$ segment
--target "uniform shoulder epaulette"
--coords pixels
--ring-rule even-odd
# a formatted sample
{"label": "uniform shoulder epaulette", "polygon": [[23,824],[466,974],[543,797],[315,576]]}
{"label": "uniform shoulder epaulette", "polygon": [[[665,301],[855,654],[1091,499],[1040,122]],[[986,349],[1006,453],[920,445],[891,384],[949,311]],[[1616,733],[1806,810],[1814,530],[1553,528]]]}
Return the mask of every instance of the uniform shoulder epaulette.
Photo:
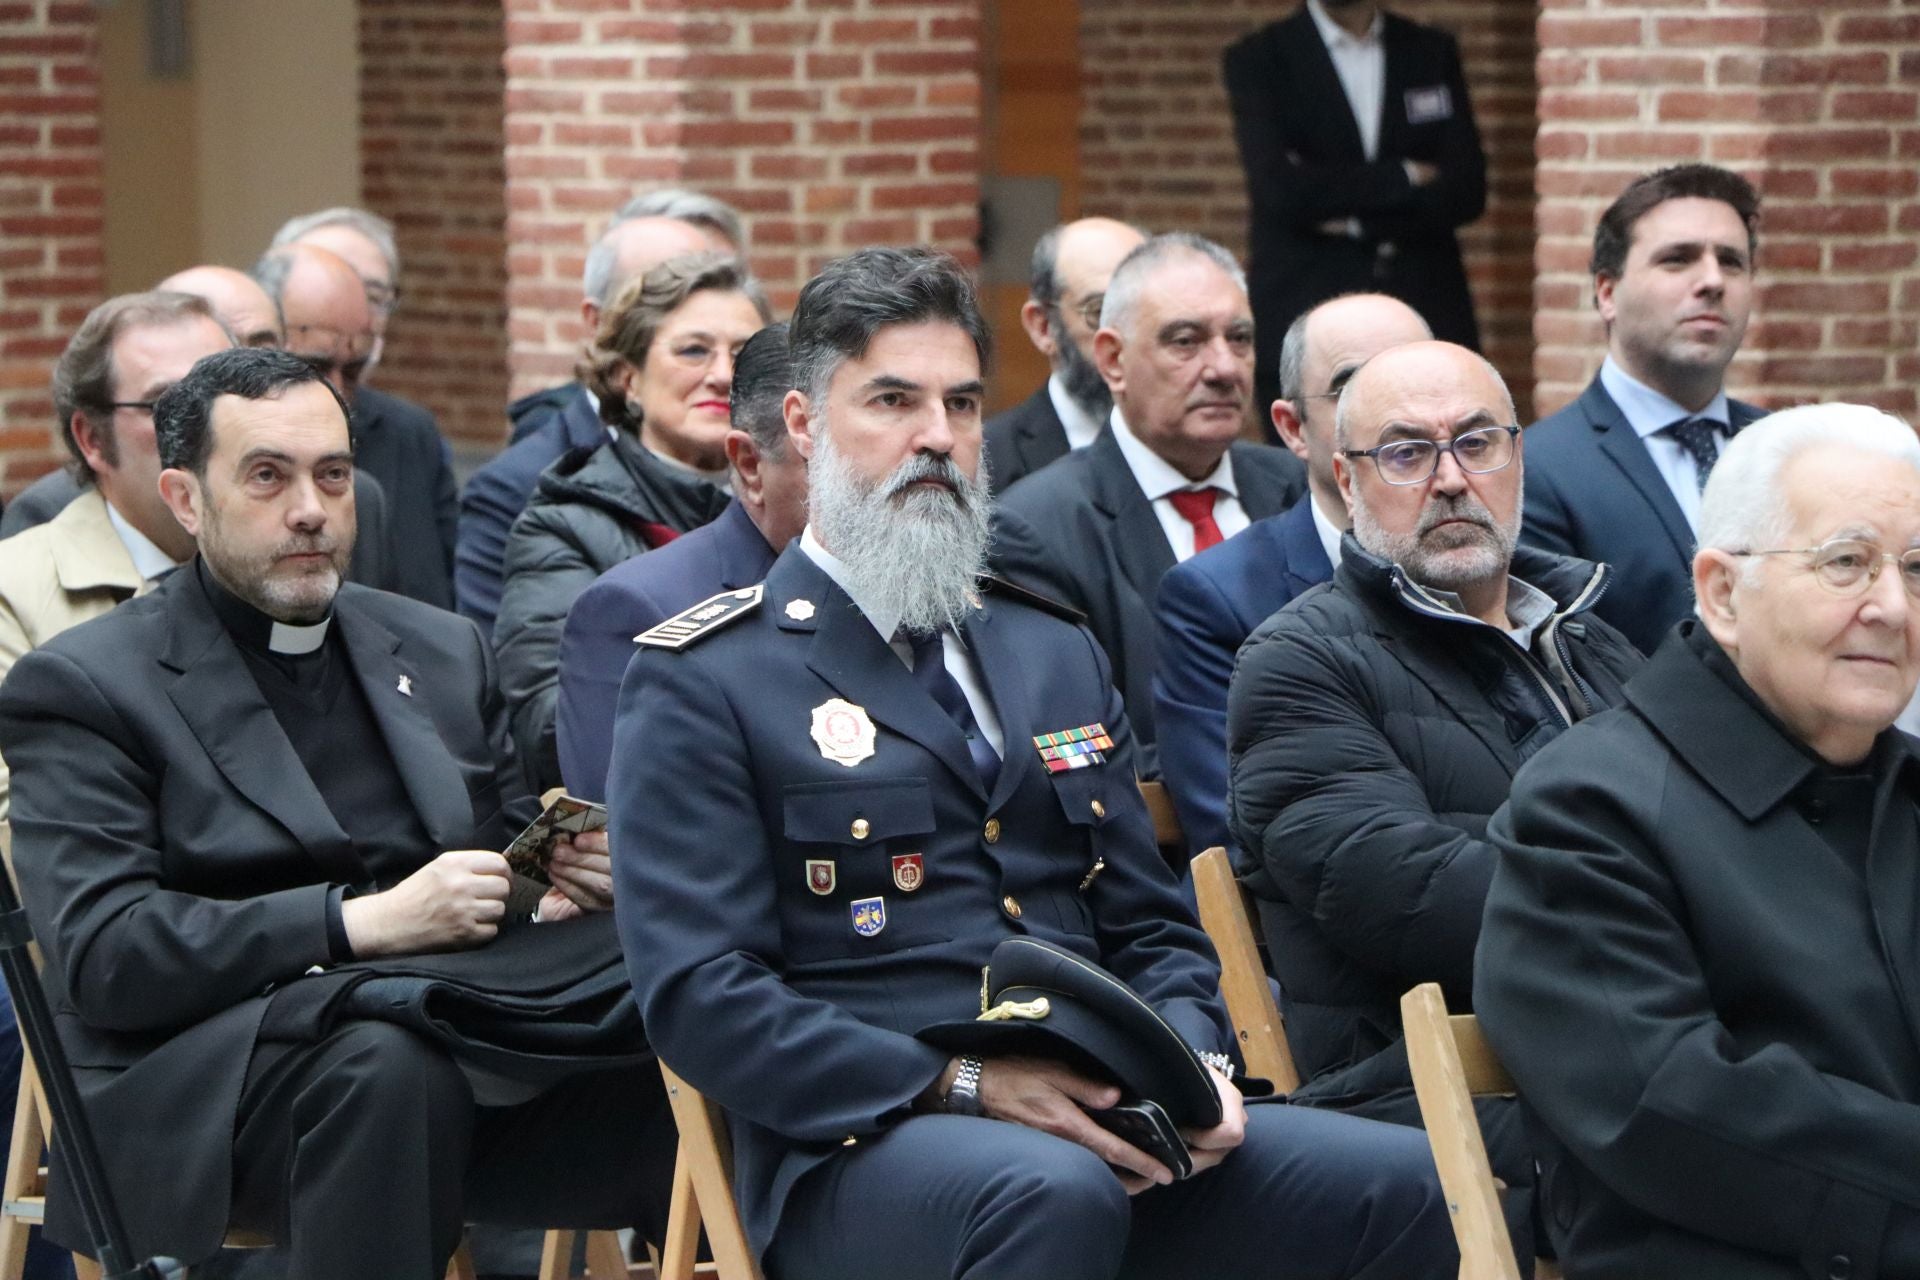
{"label": "uniform shoulder epaulette", "polygon": [[1073,607],[999,576],[991,574],[982,574],[977,581],[989,593],[1011,599],[1041,610],[1076,625],[1083,625],[1086,621],[1086,615]]}
{"label": "uniform shoulder epaulette", "polygon": [[764,583],[747,588],[720,593],[634,637],[635,644],[678,650],[750,614],[762,601]]}

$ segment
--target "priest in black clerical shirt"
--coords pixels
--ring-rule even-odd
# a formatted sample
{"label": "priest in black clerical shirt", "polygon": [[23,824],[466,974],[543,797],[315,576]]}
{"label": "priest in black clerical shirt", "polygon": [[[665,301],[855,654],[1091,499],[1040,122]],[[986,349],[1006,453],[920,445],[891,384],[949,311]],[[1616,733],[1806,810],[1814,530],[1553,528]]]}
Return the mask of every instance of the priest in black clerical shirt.
{"label": "priest in black clerical shirt", "polygon": [[[664,1220],[675,1138],[656,1069],[584,1067],[556,1083],[503,1095],[438,1043],[394,1022],[334,1017],[302,1023],[271,1011],[318,965],[466,950],[483,963],[506,916],[510,877],[500,850],[535,811],[519,782],[488,645],[470,622],[425,604],[340,582],[354,539],[350,429],[342,403],[307,363],[273,350],[235,349],[202,359],[156,408],[163,495],[201,553],[153,592],[24,656],[0,688],[0,733],[14,769],[14,852],[23,896],[46,955],[44,979],[136,1253],[197,1259],[215,1251],[230,1223],[270,1232],[288,1251],[291,1277],[439,1277],[468,1219],[537,1226],[658,1228]],[[536,938],[591,940],[612,897],[604,840],[584,836],[555,850],[552,888],[540,904]],[[56,1162],[47,1231],[64,1244],[86,1243]]]}

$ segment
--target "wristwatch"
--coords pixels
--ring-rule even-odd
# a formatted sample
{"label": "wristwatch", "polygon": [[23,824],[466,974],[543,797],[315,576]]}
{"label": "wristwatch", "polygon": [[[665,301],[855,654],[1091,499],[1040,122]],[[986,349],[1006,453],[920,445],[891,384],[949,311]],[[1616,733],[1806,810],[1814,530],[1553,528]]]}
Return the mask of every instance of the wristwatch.
{"label": "wristwatch", "polygon": [[1230,1082],[1235,1077],[1235,1065],[1229,1055],[1224,1052],[1198,1052],[1197,1057],[1206,1065],[1211,1067]]}
{"label": "wristwatch", "polygon": [[946,1095],[944,1109],[949,1114],[978,1117],[984,1114],[979,1088],[984,1064],[979,1057],[968,1055],[958,1058],[959,1067]]}

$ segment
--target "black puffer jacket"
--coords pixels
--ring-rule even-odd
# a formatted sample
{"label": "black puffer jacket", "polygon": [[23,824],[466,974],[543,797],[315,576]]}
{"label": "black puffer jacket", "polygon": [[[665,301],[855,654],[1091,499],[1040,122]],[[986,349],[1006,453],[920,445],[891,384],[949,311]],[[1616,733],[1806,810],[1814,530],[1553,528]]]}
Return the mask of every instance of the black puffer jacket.
{"label": "black puffer jacket", "polygon": [[574,600],[597,576],[632,556],[709,522],[724,509],[730,498],[722,489],[661,460],[626,432],[600,446],[568,452],[542,473],[529,504],[512,526],[505,549],[503,591],[493,633],[502,687],[518,752],[534,794],[561,783],[555,738],[559,648],[565,619]]}
{"label": "black puffer jacket", "polygon": [[1554,599],[1555,611],[1525,654],[1499,629],[1448,610],[1392,564],[1368,553],[1348,534],[1335,579],[1302,595],[1255,630],[1240,652],[1231,686],[1228,732],[1231,766],[1230,815],[1239,845],[1239,873],[1258,898],[1275,974],[1283,989],[1287,1035],[1311,1097],[1358,1098],[1408,1085],[1397,1000],[1414,984],[1438,980],[1454,1010],[1470,1006],[1473,952],[1496,856],[1484,833],[1521,763],[1574,720],[1615,704],[1642,657],[1621,634],[1588,612],[1607,584],[1604,566],[1520,548],[1511,573]]}

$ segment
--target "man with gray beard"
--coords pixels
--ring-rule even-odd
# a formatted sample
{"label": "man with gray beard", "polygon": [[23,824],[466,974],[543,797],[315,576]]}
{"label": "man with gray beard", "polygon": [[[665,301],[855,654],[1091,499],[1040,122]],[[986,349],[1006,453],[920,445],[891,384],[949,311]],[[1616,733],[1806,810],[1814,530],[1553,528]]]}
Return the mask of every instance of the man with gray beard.
{"label": "man with gray beard", "polygon": [[[725,593],[645,633],[622,690],[611,775],[616,915],[648,1037],[661,1059],[729,1113],[744,1226],[767,1272],[791,1280],[937,1280],[1035,1276],[1066,1280],[1181,1274],[1270,1276],[1277,1256],[1298,1276],[1451,1277],[1457,1265],[1424,1143],[1411,1131],[1303,1108],[1242,1105],[1213,955],[1159,853],[1133,777],[1133,740],[1099,645],[1062,607],[979,574],[987,533],[980,413],[988,337],[969,282],[953,260],[925,250],[867,249],[832,264],[802,292],[790,329],[796,387],[784,404],[792,444],[810,463],[809,525],[757,587]],[[920,1031],[979,1013],[981,974],[1001,942],[1021,936],[1045,940],[1126,983],[1203,1060],[1200,1094],[1218,1099],[1220,1123],[1182,1133],[1195,1172],[1186,1180],[1088,1115],[1118,1102],[1119,1088],[1050,1059],[937,1048]]]}
{"label": "man with gray beard", "polygon": [[[1455,344],[1427,341],[1392,347],[1364,364],[1344,388],[1336,417],[1334,474],[1353,519],[1333,581],[1302,594],[1256,630],[1241,651],[1229,695],[1230,808],[1240,877],[1255,893],[1282,993],[1288,1038],[1305,1083],[1292,1100],[1411,1124],[1419,1122],[1401,1038],[1398,997],[1412,985],[1437,980],[1454,1010],[1470,1009],[1473,953],[1495,854],[1484,833],[1521,763],[1572,723],[1620,701],[1621,686],[1642,659],[1622,635],[1589,612],[1608,584],[1607,567],[1516,547],[1521,514],[1522,452],[1511,396],[1481,356]],[[1480,1112],[1522,1268],[1532,1266],[1532,1164],[1512,1100],[1490,1100]]]}

